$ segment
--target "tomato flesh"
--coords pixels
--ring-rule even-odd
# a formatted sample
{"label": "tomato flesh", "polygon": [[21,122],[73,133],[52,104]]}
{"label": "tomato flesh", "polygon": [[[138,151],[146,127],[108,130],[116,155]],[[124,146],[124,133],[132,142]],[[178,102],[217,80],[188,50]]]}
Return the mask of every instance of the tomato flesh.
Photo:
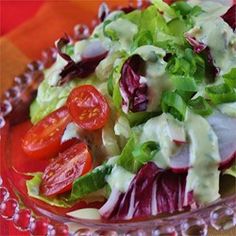
{"label": "tomato flesh", "polygon": [[83,85],[72,90],[67,100],[67,106],[70,114],[73,120],[82,128],[88,130],[96,130],[102,128],[106,123],[109,117],[109,106],[105,98],[94,86],[90,85]]}
{"label": "tomato flesh", "polygon": [[34,126],[27,132],[22,141],[22,147],[24,151],[29,157],[34,158],[50,158],[55,156],[58,154],[60,146],[61,138],[63,134],[66,127],[71,120],[67,107],[63,107],[53,112],[47,116],[42,120]]}
{"label": "tomato flesh", "polygon": [[89,152],[87,145],[84,143],[79,143],[72,146],[68,149],[62,153],[60,153],[58,157],[48,165],[44,172],[40,188],[41,193],[46,196],[53,196],[60,193],[66,192],[72,188],[72,184],[75,179],[91,170],[92,164],[92,158]]}

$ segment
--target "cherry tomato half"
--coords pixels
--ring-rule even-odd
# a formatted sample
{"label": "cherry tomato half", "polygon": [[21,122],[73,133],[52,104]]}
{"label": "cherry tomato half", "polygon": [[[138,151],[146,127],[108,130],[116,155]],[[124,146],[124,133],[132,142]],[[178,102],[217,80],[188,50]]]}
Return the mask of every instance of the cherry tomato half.
{"label": "cherry tomato half", "polygon": [[68,98],[67,102],[67,106],[70,114],[73,120],[82,128],[88,130],[95,130],[103,127],[106,123],[108,119],[109,115],[109,106],[105,98],[96,88],[91,85],[83,85],[72,90]]}
{"label": "cherry tomato half", "polygon": [[92,158],[85,143],[78,143],[68,149],[62,153],[60,153],[58,157],[48,165],[44,172],[40,188],[41,193],[47,196],[53,196],[57,194],[65,192],[71,189],[73,181],[80,176],[85,174],[91,169],[92,165]]}
{"label": "cherry tomato half", "polygon": [[67,125],[71,120],[69,113],[66,107],[61,107],[63,108],[58,109],[47,116],[42,120],[34,126],[27,132],[22,141],[22,147],[24,151],[29,157],[36,158],[50,158],[55,156],[58,154],[60,146],[61,138]]}

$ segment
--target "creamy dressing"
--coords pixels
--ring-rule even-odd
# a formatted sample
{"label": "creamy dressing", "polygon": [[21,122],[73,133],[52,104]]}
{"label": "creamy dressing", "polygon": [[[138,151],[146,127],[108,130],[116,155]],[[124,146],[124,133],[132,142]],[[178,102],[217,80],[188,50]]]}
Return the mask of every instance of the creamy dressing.
{"label": "creamy dressing", "polygon": [[190,163],[191,167],[188,172],[186,188],[186,193],[193,190],[195,196],[199,203],[208,203],[215,200],[219,197],[219,176],[220,172],[218,169],[218,164],[220,161],[220,157],[218,143],[218,139],[212,128],[207,121],[207,120],[200,116],[201,115],[194,114],[188,111],[186,121],[186,128],[190,141]]}
{"label": "creamy dressing", "polygon": [[106,153],[108,156],[112,156],[119,155],[121,153],[120,149],[118,145],[117,138],[114,131],[113,126],[114,128],[114,124],[110,119],[104,127],[103,126],[102,133],[102,142],[105,149]]}
{"label": "creamy dressing", "polygon": [[236,117],[236,102],[231,102],[233,103],[226,103],[218,105],[218,108],[222,113],[232,117]]}
{"label": "creamy dressing", "polygon": [[120,55],[120,53],[118,52],[110,51],[107,57],[101,61],[98,65],[95,70],[96,75],[99,80],[104,81],[108,80],[108,79],[112,72],[114,67],[115,62]]}
{"label": "creamy dressing", "polygon": [[215,17],[221,16],[225,13],[226,13],[229,8],[230,8],[232,4],[232,0],[216,0],[212,1],[194,0],[188,0],[188,2],[189,4],[194,6],[197,5],[201,7],[202,9],[203,10],[211,14],[212,15],[217,16]]}
{"label": "creamy dressing", "polygon": [[166,76],[165,69],[167,64],[163,59],[166,53],[163,49],[150,45],[146,45],[140,47],[135,50],[133,54],[137,54],[141,56],[146,62],[146,64],[145,77],[141,79],[148,84],[148,101],[149,99],[147,111],[154,111],[159,109],[162,92],[170,86],[170,82],[167,78]]}
{"label": "creamy dressing", "polygon": [[118,19],[112,22],[108,25],[106,27],[107,31],[108,30],[114,31],[117,35],[119,39],[120,49],[119,47],[120,51],[123,47],[125,49],[129,49],[134,37],[137,33],[138,32],[138,28],[137,25],[129,21],[124,19],[118,18]]}
{"label": "creamy dressing", "polygon": [[154,141],[158,143],[160,147],[160,151],[156,154],[153,160],[157,165],[159,167],[164,168],[168,168],[170,165],[170,157],[177,151],[177,147],[175,143],[174,143],[170,134],[170,127],[173,123],[174,126],[181,126],[180,122],[170,117],[172,115],[165,113],[163,113],[163,114],[157,117],[155,117],[147,121],[143,126],[142,132],[140,136],[140,143],[143,143],[149,141]]}
{"label": "creamy dressing", "polygon": [[[228,73],[236,64],[236,35],[231,27],[221,18],[222,12],[217,9],[214,12],[214,9],[201,14],[195,18],[195,24],[194,28],[187,33],[194,37],[200,42],[208,46],[209,46],[214,63],[216,67],[220,68],[220,75]],[[226,7],[224,11],[228,10]],[[214,4],[216,3],[211,3]]]}
{"label": "creamy dressing", "polygon": [[106,180],[109,185],[112,188],[110,189],[114,189],[114,188],[120,191],[121,192],[125,193],[127,191],[132,180],[135,176],[135,175],[121,167],[122,166],[115,165],[112,170],[111,174],[110,175],[106,177]]}
{"label": "creamy dressing", "polygon": [[126,117],[122,116],[120,116],[116,122],[114,128],[115,135],[120,136],[122,136],[126,138],[127,140],[130,136],[131,132],[131,130],[128,119]]}
{"label": "creamy dressing", "polygon": [[76,42],[74,46],[74,56],[73,54],[72,58],[75,62],[79,62],[81,60],[81,56],[83,51],[87,45],[88,44],[88,40],[83,40]]}
{"label": "creamy dressing", "polygon": [[158,143],[160,147],[160,151],[156,155],[152,161],[162,168],[166,168],[170,167],[170,159],[178,150],[178,148],[174,141],[176,139],[183,142],[187,139],[185,135],[188,137],[190,144],[190,163],[191,167],[188,172],[186,193],[193,190],[197,200],[201,203],[207,203],[216,200],[219,196],[218,192],[219,190],[219,176],[220,172],[218,169],[218,165],[220,161],[220,157],[218,143],[218,139],[212,128],[206,119],[205,119],[199,115],[187,111],[186,120],[185,122],[181,122],[175,119],[169,114],[162,113],[164,114],[149,120],[143,125],[139,140],[141,144],[147,141],[154,141]]}
{"label": "creamy dressing", "polygon": [[62,58],[58,53],[57,56],[55,63],[48,69],[44,71],[44,74],[45,78],[50,86],[56,86],[57,83],[61,77],[60,78],[60,74],[64,68],[67,64],[68,62]]}

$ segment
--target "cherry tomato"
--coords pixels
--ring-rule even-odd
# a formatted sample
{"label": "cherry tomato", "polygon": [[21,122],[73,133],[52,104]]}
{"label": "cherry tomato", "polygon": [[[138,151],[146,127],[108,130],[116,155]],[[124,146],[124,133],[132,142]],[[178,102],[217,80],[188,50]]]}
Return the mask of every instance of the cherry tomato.
{"label": "cherry tomato", "polygon": [[66,107],[61,107],[63,108],[58,109],[47,116],[42,120],[34,126],[27,132],[22,141],[22,147],[24,151],[29,157],[36,158],[50,158],[55,156],[58,154],[60,146],[61,138],[67,125],[71,120],[69,113]]}
{"label": "cherry tomato", "polygon": [[88,130],[96,130],[102,128],[106,123],[108,119],[109,115],[109,106],[105,98],[96,88],[91,85],[83,85],[72,90],[68,98],[67,102],[67,106],[70,114],[73,120],[82,128]]}
{"label": "cherry tomato", "polygon": [[84,143],[78,143],[68,149],[62,153],[60,153],[58,157],[48,165],[44,172],[40,188],[41,193],[47,196],[53,196],[57,194],[65,192],[71,189],[73,181],[80,176],[85,174],[91,169],[92,165],[92,158],[89,152],[87,145]]}

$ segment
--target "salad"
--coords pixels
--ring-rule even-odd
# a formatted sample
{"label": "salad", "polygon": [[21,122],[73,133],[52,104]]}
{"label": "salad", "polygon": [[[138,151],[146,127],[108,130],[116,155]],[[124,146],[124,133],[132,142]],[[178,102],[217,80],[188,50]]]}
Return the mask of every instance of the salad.
{"label": "salad", "polygon": [[141,8],[124,8],[102,14],[100,22],[88,38],[74,42],[66,35],[56,41],[57,55],[56,62],[49,68],[44,71],[44,78],[37,91],[37,95],[30,107],[30,117],[33,125],[22,139],[22,148],[27,156],[33,160],[46,159],[50,161],[44,172],[33,173],[33,177],[26,182],[29,196],[43,201],[52,206],[69,208],[80,201],[101,201],[100,208],[78,209],[77,216],[81,218],[80,211],[89,212],[99,218],[110,220],[120,220],[141,219],[165,213],[170,213],[198,208],[219,199],[219,180],[224,173],[236,176],[236,166],[234,162],[236,155],[236,25],[236,5],[228,6],[213,2],[179,1],[169,5],[161,0],[153,0]]}

